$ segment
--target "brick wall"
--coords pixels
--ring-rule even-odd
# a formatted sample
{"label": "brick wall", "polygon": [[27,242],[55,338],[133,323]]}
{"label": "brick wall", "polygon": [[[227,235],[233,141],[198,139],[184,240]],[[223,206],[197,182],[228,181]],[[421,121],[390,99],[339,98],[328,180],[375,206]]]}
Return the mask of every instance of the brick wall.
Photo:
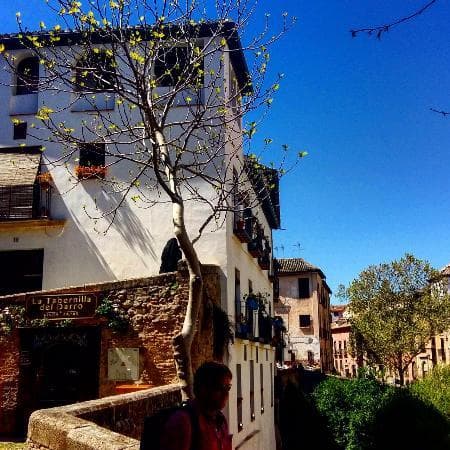
{"label": "brick wall", "polygon": [[[176,382],[176,373],[173,359],[172,338],[181,328],[188,297],[188,275],[186,269],[178,272],[147,278],[89,285],[49,291],[47,293],[73,293],[79,291],[91,291],[100,292],[99,297],[109,299],[116,303],[131,326],[125,333],[114,331],[108,327],[107,321],[103,318],[83,319],[73,321],[73,327],[82,326],[95,326],[101,329],[99,372],[99,397],[115,394],[117,382],[108,380],[108,349],[116,347],[139,348],[139,381],[150,386],[161,386]],[[17,428],[16,417],[20,409],[19,374],[20,342],[18,329],[0,339],[0,395],[2,396],[0,406],[0,434],[13,432]],[[194,369],[204,361],[212,358],[213,331],[212,326],[212,303],[220,304],[220,286],[218,269],[213,266],[204,266],[204,300],[197,327],[197,333],[192,346]],[[28,294],[0,297],[0,310],[7,306],[20,304],[24,305]]]}

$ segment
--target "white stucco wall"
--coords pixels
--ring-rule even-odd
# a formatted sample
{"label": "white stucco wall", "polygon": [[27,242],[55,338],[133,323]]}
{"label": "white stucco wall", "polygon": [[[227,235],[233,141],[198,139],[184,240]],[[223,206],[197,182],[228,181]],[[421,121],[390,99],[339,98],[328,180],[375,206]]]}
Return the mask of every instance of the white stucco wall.
{"label": "white stucco wall", "polygon": [[[53,219],[66,219],[66,225],[62,228],[19,229],[0,232],[0,251],[44,249],[43,289],[80,285],[87,283],[147,276],[158,273],[162,250],[168,239],[173,238],[171,204],[162,204],[150,209],[130,198],[139,193],[133,188],[109,229],[107,219],[93,220],[90,216],[109,211],[120,199],[107,186],[95,179],[79,181],[73,176],[77,153],[64,164],[58,163],[62,148],[56,143],[45,143],[44,161],[53,178],[53,187],[51,215]],[[243,412],[243,430],[237,430],[236,385],[234,381],[227,410],[231,431],[234,435],[234,445],[246,450],[275,449],[274,419],[272,398],[275,351],[268,345],[238,339],[231,348],[228,362],[236,381],[236,367],[239,363],[242,368]],[[234,320],[235,282],[234,278],[235,268],[240,271],[242,296],[248,292],[248,280],[252,280],[254,292],[273,293],[267,270],[261,270],[256,259],[248,253],[246,244],[242,244],[233,234],[233,218],[230,212],[220,228],[214,222],[205,229],[202,237],[195,246],[202,263],[218,265],[222,271],[222,305]],[[28,146],[42,144],[41,140],[29,137],[24,141],[13,140],[12,111],[9,104],[12,92],[10,75],[5,71],[0,71],[0,94],[4,107],[0,109],[0,147],[15,147],[23,142]],[[185,205],[186,221],[189,234],[193,238],[209,213],[203,203],[189,202]],[[57,111],[61,106],[70,103],[72,95],[59,92],[57,96],[41,91],[37,96],[38,107],[45,105]],[[83,120],[92,120],[91,113],[65,110],[55,120],[65,120],[67,126],[81,131]],[[250,419],[250,382],[249,363],[251,359],[255,365],[255,420]],[[130,166],[125,164],[109,166],[106,181],[110,176],[123,181],[128,180]],[[239,130],[235,128],[228,132],[235,137],[228,151],[234,154],[236,146],[242,151]],[[256,207],[254,212],[271,240],[271,230],[261,209]],[[260,363],[264,372],[264,411],[261,410]],[[186,114],[186,107],[177,107],[170,112],[174,121]],[[38,123],[33,114],[23,114],[20,119],[28,122],[29,131],[32,122]],[[208,197],[214,196],[214,191],[204,185],[197,186]],[[224,55],[224,78],[228,77],[229,55]],[[117,118],[117,111],[111,111],[111,119]],[[218,58],[211,66],[220,67]],[[112,159],[106,156],[107,165]],[[247,355],[244,359],[244,346]]]}

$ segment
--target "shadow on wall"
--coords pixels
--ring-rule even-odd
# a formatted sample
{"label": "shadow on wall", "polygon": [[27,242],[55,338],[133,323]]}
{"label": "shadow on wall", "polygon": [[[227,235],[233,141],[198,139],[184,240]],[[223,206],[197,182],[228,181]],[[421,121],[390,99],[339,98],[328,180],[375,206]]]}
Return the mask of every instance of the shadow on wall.
{"label": "shadow on wall", "polygon": [[[51,230],[47,234],[51,237],[60,241],[54,246],[50,246],[45,249],[45,261],[58,261],[58,267],[45,266],[44,280],[46,280],[47,285],[43,289],[83,284],[86,283],[116,280],[116,276],[110,268],[107,262],[98,251],[96,246],[92,241],[87,233],[82,228],[75,216],[73,216],[67,208],[59,191],[54,188],[52,201],[58,201],[58,218],[71,218],[64,227],[62,234],[53,236]],[[74,268],[74,261],[83,261],[83,263]],[[52,252],[58,253],[53,258]],[[65,256],[61,258],[60,254]],[[61,275],[63,279],[58,278]]]}
{"label": "shadow on wall", "polygon": [[[159,258],[156,254],[153,246],[154,240],[151,234],[147,230],[149,224],[143,224],[142,221],[130,207],[126,199],[121,205],[122,196],[118,193],[106,192],[103,186],[96,184],[91,186],[87,184],[83,186],[87,194],[94,199],[99,214],[107,214],[112,211],[116,211],[116,215],[114,218],[113,229],[119,233],[130,249],[146,254],[150,254],[155,261]],[[143,257],[142,260],[145,264]]]}

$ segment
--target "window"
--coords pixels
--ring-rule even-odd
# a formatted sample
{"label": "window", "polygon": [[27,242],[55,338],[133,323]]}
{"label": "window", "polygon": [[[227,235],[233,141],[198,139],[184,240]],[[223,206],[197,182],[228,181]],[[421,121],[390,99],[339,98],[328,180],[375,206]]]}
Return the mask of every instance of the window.
{"label": "window", "polygon": [[44,250],[39,249],[37,250],[30,250],[8,251],[0,252],[0,265],[2,269],[0,272],[0,295],[5,295],[23,292],[37,291],[42,289]]}
{"label": "window", "polygon": [[310,315],[299,315],[299,324],[300,328],[307,328],[311,326],[311,319]]}
{"label": "window", "polygon": [[260,365],[260,390],[261,408],[261,414],[265,413],[264,412],[264,370],[262,362]]}
{"label": "window", "polygon": [[242,313],[241,306],[241,299],[240,278],[240,271],[237,269],[235,269],[235,322],[238,323],[241,321],[242,317],[241,318]]}
{"label": "window", "polygon": [[97,167],[105,165],[105,145],[98,143],[85,143],[80,145],[79,165],[85,167]]}
{"label": "window", "polygon": [[241,431],[243,428],[243,416],[242,405],[243,401],[242,392],[242,383],[241,368],[241,364],[237,364],[236,366],[237,398],[237,423],[238,431]]}
{"label": "window", "polygon": [[26,58],[19,63],[17,67],[17,78],[16,95],[25,95],[35,93],[38,91],[39,73],[39,59],[36,57],[30,57]]}
{"label": "window", "polygon": [[310,297],[309,284],[309,278],[299,278],[298,281],[299,293],[298,297],[301,298],[308,298]]}
{"label": "window", "polygon": [[84,143],[79,146],[80,151],[79,156],[79,164],[76,169],[76,173],[79,179],[100,178],[104,178],[106,174],[105,159],[105,144],[97,143]]}
{"label": "window", "polygon": [[250,359],[250,366],[249,364],[250,372],[250,409],[251,421],[255,421],[255,409],[254,388],[254,361]]}
{"label": "window", "polygon": [[27,122],[21,122],[19,123],[15,123],[13,127],[13,139],[16,140],[22,139],[26,139],[27,131]]}
{"label": "window", "polygon": [[159,49],[158,54],[155,60],[154,71],[157,86],[165,87],[176,86],[184,77],[187,84],[197,88],[203,86],[203,62],[196,67],[189,62],[189,51],[188,47],[172,47],[174,48],[163,49]]}
{"label": "window", "polygon": [[273,363],[270,363],[270,387],[271,393],[270,391],[271,399],[271,407],[275,406],[274,405],[274,396],[273,371]]}
{"label": "window", "polygon": [[111,56],[109,56],[105,51],[100,51],[96,53],[93,52],[83,57],[77,62],[75,72],[75,88],[77,91],[90,92],[100,92],[112,90],[114,85],[115,71],[115,64]]}

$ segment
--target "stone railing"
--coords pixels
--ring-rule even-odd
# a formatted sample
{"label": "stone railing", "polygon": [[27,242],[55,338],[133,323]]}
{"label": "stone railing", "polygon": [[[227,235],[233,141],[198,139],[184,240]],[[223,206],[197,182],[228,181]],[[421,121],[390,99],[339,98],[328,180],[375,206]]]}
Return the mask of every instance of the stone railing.
{"label": "stone railing", "polygon": [[161,409],[170,407],[180,403],[181,399],[180,387],[177,383],[133,393],[113,396],[60,407],[35,411],[30,418],[28,428],[27,449],[48,450],[139,450],[139,436],[141,435],[144,418],[154,414]]}

